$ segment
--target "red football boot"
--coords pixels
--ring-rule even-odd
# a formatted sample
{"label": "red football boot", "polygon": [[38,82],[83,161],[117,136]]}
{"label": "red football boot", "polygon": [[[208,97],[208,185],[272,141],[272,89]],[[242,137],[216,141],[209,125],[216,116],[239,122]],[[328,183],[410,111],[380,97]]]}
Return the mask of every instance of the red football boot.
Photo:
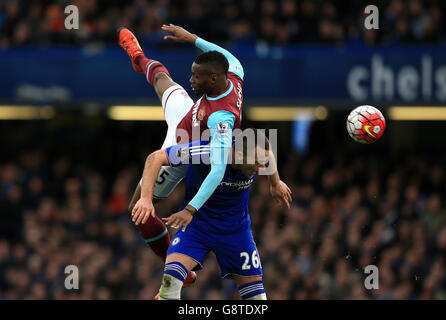
{"label": "red football boot", "polygon": [[117,30],[119,38],[119,45],[126,51],[130,58],[133,67],[136,72],[140,73],[144,72],[143,71],[140,66],[135,63],[135,58],[144,54],[140,46],[138,41],[133,33],[127,28],[122,27]]}
{"label": "red football boot", "polygon": [[184,282],[182,288],[189,287],[196,281],[197,276],[195,272],[194,271],[190,271]]}

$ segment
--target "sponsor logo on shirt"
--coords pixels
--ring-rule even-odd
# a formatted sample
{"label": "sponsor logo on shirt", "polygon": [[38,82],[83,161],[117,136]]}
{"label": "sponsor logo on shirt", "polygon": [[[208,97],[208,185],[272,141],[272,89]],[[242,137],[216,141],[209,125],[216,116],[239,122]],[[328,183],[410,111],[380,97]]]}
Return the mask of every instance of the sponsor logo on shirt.
{"label": "sponsor logo on shirt", "polygon": [[249,188],[252,183],[254,179],[250,179],[246,181],[236,182],[230,182],[222,181],[219,186],[223,186],[234,187],[240,190],[244,190]]}
{"label": "sponsor logo on shirt", "polygon": [[238,97],[237,102],[236,104],[239,109],[241,109],[242,103],[242,88],[240,83],[238,83],[237,86],[237,91]]}
{"label": "sponsor logo on shirt", "polygon": [[198,120],[202,121],[204,117],[205,113],[205,110],[202,109],[198,111]]}
{"label": "sponsor logo on shirt", "polygon": [[193,107],[192,112],[192,121],[193,127],[195,127],[199,126],[199,123],[197,119],[197,115],[198,109],[200,105],[201,101],[202,98],[200,98],[195,104]]}

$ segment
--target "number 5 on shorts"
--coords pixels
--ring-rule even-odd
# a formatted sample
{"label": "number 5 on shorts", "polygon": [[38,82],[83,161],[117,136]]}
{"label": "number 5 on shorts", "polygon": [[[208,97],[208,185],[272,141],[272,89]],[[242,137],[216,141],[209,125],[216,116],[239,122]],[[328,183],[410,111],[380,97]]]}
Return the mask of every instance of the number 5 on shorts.
{"label": "number 5 on shorts", "polygon": [[[241,252],[240,255],[240,257],[244,258],[245,260],[242,266],[242,270],[250,270],[251,268],[251,266],[249,262],[250,258],[250,255],[246,252]],[[259,268],[261,264],[260,261],[257,251],[258,250],[254,250],[252,253],[251,257],[252,265],[255,269]]]}
{"label": "number 5 on shorts", "polygon": [[159,176],[158,180],[155,182],[158,184],[163,184],[165,182],[166,178],[166,176],[167,176],[171,175],[165,170],[163,170]]}

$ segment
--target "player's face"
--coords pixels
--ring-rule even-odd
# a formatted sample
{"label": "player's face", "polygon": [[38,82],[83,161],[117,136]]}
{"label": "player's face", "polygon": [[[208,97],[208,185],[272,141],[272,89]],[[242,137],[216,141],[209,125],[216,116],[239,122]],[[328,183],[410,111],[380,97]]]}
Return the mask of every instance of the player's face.
{"label": "player's face", "polygon": [[247,164],[243,164],[240,169],[243,173],[245,176],[250,177],[257,173],[260,168],[264,168],[268,165],[269,157],[269,151],[257,146],[256,148],[255,159],[254,161],[248,158],[247,160]]}
{"label": "player's face", "polygon": [[215,81],[216,75],[210,72],[206,65],[201,65],[194,62],[192,65],[192,75],[190,79],[191,87],[193,91],[196,95],[201,95],[210,92],[212,85]]}

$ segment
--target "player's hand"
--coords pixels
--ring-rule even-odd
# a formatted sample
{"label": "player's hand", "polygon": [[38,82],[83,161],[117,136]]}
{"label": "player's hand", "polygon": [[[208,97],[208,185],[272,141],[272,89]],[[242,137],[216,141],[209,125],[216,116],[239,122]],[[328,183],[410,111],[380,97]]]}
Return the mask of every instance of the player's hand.
{"label": "player's hand", "polygon": [[289,209],[292,201],[291,192],[291,191],[289,187],[282,181],[281,180],[275,185],[271,185],[270,187],[270,191],[271,195],[276,201],[279,205],[285,206]]}
{"label": "player's hand", "polygon": [[183,227],[182,229],[183,233],[186,229],[187,225],[192,221],[193,215],[188,211],[184,209],[183,210],[173,214],[167,218],[163,218],[161,219],[165,221],[166,225],[170,225],[173,228],[177,229],[181,227]]}
{"label": "player's hand", "polygon": [[132,221],[137,225],[141,224],[145,224],[148,219],[151,215],[155,218],[155,209],[151,200],[143,198],[140,198],[136,203],[132,211]]}
{"label": "player's hand", "polygon": [[198,36],[189,32],[183,28],[172,24],[166,25],[165,24],[160,28],[163,30],[174,34],[172,35],[168,35],[164,36],[165,41],[166,40],[173,40],[177,42],[186,42],[195,43],[195,42],[198,37]]}

